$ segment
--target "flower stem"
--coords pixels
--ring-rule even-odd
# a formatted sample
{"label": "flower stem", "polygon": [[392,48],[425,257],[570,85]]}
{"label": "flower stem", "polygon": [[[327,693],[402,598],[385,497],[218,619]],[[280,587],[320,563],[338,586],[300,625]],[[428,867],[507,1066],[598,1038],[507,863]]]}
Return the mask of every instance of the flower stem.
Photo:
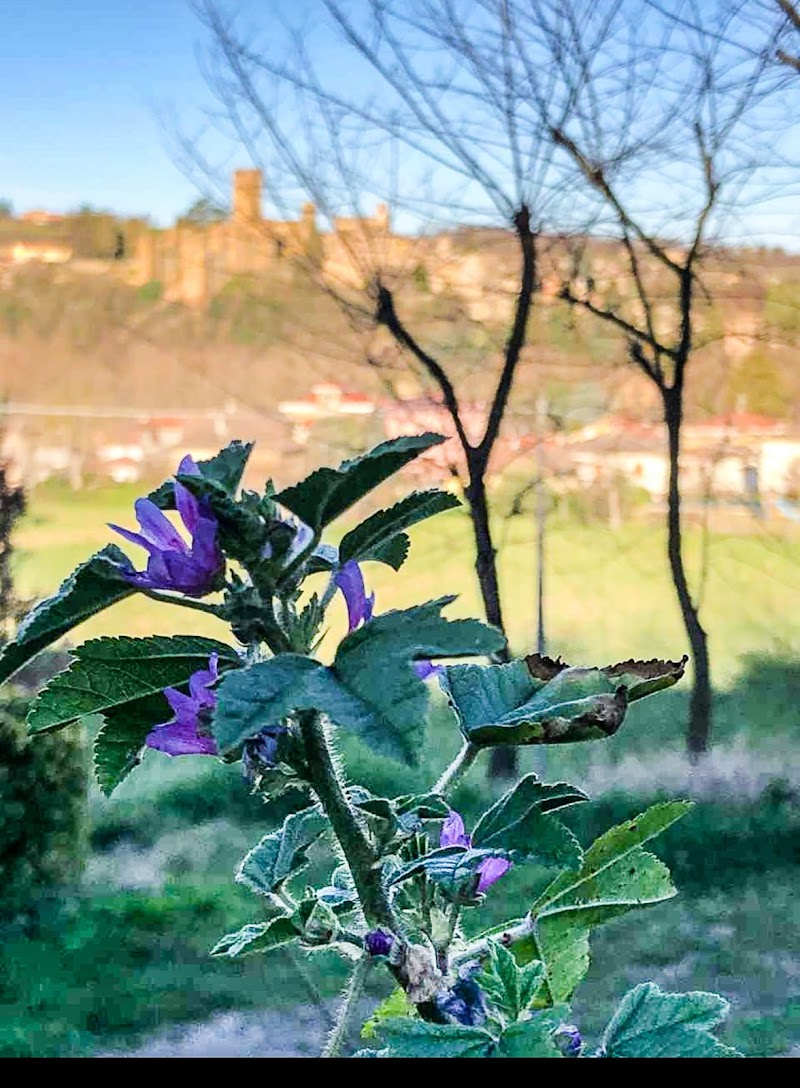
{"label": "flower stem", "polygon": [[321,1057],[325,1058],[338,1056],[342,1046],[346,1039],[352,1017],[362,992],[370,964],[370,958],[364,954],[356,964],[348,982],[341,1005],[337,1013],[335,1022],[322,1053]]}
{"label": "flower stem", "polygon": [[460,778],[469,770],[481,750],[469,741],[465,741],[460,751],[433,787],[432,792],[444,795],[447,791],[451,790]]}

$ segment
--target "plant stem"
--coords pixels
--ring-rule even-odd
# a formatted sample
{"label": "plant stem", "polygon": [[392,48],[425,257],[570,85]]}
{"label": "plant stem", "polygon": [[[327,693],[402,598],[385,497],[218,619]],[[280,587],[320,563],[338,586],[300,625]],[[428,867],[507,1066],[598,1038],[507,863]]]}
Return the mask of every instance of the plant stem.
{"label": "plant stem", "polygon": [[432,792],[444,795],[448,791],[453,788],[456,783],[469,769],[479,754],[480,749],[469,741],[465,741],[460,751],[433,787]]}
{"label": "plant stem", "polygon": [[335,1057],[339,1055],[342,1046],[346,1039],[352,1015],[355,1010],[364,985],[371,961],[365,954],[356,964],[351,975],[340,1007],[337,1013],[334,1025],[321,1055],[324,1058]]}
{"label": "plant stem", "polygon": [[374,849],[346,796],[341,778],[334,764],[321,717],[317,711],[300,711],[297,717],[305,746],[311,784],[332,826],[352,875],[366,921],[370,926],[384,925],[396,933],[400,933],[400,926],[383,887],[378,854]]}
{"label": "plant stem", "polygon": [[139,587],[138,591],[142,594],[160,603],[165,603],[200,611],[221,618],[218,606],[210,605],[185,597],[174,596],[163,594],[157,591]]}

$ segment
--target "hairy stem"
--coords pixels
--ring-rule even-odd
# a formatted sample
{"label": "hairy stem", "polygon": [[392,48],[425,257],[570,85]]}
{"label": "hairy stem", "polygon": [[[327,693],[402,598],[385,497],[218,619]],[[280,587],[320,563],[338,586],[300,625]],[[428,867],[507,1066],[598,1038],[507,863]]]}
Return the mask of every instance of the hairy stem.
{"label": "hairy stem", "polygon": [[334,763],[321,717],[316,711],[302,711],[297,716],[305,746],[311,784],[328,818],[341,847],[354,881],[362,909],[368,925],[383,925],[398,934],[400,926],[383,887],[378,856],[346,796],[343,783]]}
{"label": "hairy stem", "polygon": [[448,791],[452,789],[459,780],[470,768],[478,756],[480,749],[469,741],[465,741],[461,749],[433,787],[432,792],[444,795]]}
{"label": "hairy stem", "polygon": [[342,1046],[346,1039],[352,1017],[363,989],[370,963],[369,957],[364,955],[356,964],[350,977],[332,1029],[321,1055],[324,1058],[335,1057],[339,1055]]}
{"label": "hairy stem", "polygon": [[221,618],[219,607],[207,604],[185,597],[172,596],[167,594],[163,594],[158,591],[137,587],[139,592],[149,598],[162,603],[170,604],[203,612]]}

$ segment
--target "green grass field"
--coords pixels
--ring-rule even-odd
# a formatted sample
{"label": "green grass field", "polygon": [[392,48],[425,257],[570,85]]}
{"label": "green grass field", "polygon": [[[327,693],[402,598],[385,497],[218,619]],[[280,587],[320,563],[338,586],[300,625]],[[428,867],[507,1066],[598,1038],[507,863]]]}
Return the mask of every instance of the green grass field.
{"label": "green grass field", "polygon": [[[800,903],[796,892],[800,858],[800,766],[797,743],[800,696],[800,536],[778,535],[771,523],[745,535],[710,535],[703,611],[714,658],[716,749],[702,778],[689,779],[681,753],[688,684],[634,706],[624,728],[610,741],[547,752],[547,778],[567,777],[603,795],[574,826],[583,842],[659,797],[691,788],[701,803],[655,847],[672,868],[681,897],[599,931],[591,973],[577,995],[576,1013],[585,1032],[596,1035],[624,990],[648,977],[667,989],[717,989],[735,1006],[725,1040],[753,1055],[785,1054],[800,1046]],[[84,886],[51,903],[36,928],[8,929],[0,956],[0,1054],[80,1054],[135,1040],[164,1025],[201,1019],[223,1009],[256,1009],[308,1001],[308,991],[286,954],[229,964],[209,959],[207,951],[221,933],[258,916],[258,902],[229,879],[239,857],[263,832],[258,804],[245,794],[236,769],[198,756],[174,761],[149,751],[141,768],[108,800],[92,795],[93,849]],[[681,655],[686,644],[669,583],[659,525],[633,523],[614,533],[601,525],[577,527],[554,519],[548,538],[547,611],[550,650],[576,662],[607,662],[630,656]],[[132,526],[133,487],[71,493],[45,487],[30,495],[29,511],[16,537],[18,590],[29,597],[49,593],[79,561],[111,539],[106,520]],[[458,511],[414,530],[411,558],[400,576],[375,564],[366,571],[380,611],[457,591],[451,615],[479,614],[467,519]],[[533,645],[535,556],[531,521],[520,517],[498,526],[507,617],[513,648],[526,652]],[[343,746],[353,778],[393,792],[429,785],[459,741],[442,706],[431,717],[420,769],[412,771],[367,753],[353,742]],[[198,632],[225,636],[222,626],[195,613],[134,599],[90,621],[74,636]],[[513,872],[481,913],[486,923],[524,910],[540,873]],[[337,993],[343,976],[333,957],[322,955],[305,964],[312,983],[328,996]],[[490,787],[476,768],[454,799],[470,821]],[[702,536],[693,530],[687,539],[691,570],[703,567]],[[543,768],[540,755],[527,752],[522,765]],[[338,601],[331,625],[343,630],[344,612]],[[319,856],[312,856],[312,871],[327,875]]]}

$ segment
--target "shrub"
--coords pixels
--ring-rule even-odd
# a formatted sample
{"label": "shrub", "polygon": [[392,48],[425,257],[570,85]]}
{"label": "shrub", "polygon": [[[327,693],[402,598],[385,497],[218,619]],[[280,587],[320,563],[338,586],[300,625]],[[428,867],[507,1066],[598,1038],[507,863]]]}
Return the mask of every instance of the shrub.
{"label": "shrub", "polygon": [[46,889],[74,880],[79,873],[84,855],[88,774],[87,750],[82,729],[76,725],[56,737],[38,738],[34,744],[28,740],[19,702],[0,703],[0,919],[30,911]]}

